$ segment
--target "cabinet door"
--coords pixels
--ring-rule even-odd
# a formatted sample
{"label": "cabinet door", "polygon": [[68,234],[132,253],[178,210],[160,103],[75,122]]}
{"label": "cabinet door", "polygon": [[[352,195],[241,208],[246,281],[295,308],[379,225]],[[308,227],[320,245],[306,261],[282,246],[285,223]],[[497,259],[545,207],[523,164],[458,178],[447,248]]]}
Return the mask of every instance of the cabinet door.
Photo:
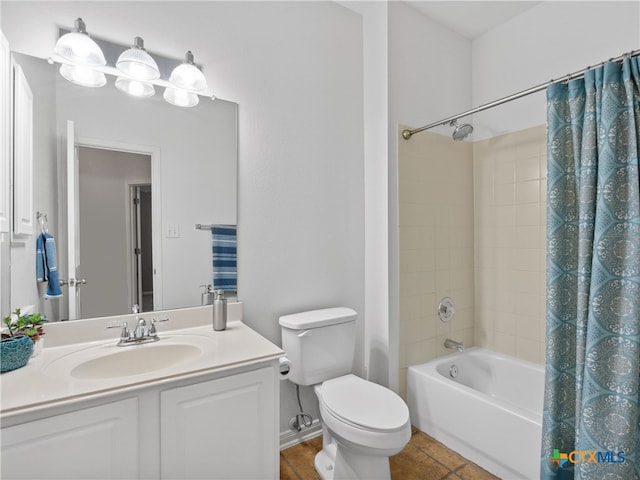
{"label": "cabinet door", "polygon": [[1,466],[1,477],[13,479],[29,478],[52,479],[132,479],[138,477],[138,399],[133,398],[33,421],[2,429]]}
{"label": "cabinet door", "polygon": [[33,95],[22,69],[18,64],[14,64],[14,129],[13,133],[14,141],[14,161],[13,168],[14,194],[13,198],[14,222],[14,234],[19,236],[30,235],[34,233],[33,214]]}
{"label": "cabinet door", "polygon": [[188,386],[167,390],[161,393],[161,477],[167,479],[265,479],[278,477],[277,406],[275,402],[275,373],[272,367],[252,371]]}
{"label": "cabinet door", "polygon": [[10,218],[9,214],[10,204],[10,182],[11,136],[11,61],[9,44],[4,35],[0,31],[0,104],[2,107],[0,109],[0,233],[8,233],[10,230]]}

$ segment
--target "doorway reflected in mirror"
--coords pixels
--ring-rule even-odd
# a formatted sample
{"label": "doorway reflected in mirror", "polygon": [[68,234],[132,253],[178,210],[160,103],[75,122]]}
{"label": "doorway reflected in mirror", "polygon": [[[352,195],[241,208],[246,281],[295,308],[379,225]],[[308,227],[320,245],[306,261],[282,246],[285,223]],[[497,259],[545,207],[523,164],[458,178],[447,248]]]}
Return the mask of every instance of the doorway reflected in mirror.
{"label": "doorway reflected in mirror", "polygon": [[80,289],[80,318],[132,313],[133,306],[138,305],[140,311],[153,310],[153,272],[151,250],[151,159],[149,155],[82,146],[78,150],[79,218],[76,233],[79,239],[79,253],[82,276],[88,280]]}

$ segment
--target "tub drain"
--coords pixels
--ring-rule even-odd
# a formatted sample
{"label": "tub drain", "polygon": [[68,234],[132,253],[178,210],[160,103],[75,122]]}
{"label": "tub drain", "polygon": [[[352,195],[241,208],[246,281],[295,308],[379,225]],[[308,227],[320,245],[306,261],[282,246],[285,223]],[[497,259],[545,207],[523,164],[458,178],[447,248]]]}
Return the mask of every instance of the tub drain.
{"label": "tub drain", "polygon": [[456,378],[458,374],[458,369],[457,365],[454,364],[453,366],[452,364],[449,370],[449,374],[451,378]]}

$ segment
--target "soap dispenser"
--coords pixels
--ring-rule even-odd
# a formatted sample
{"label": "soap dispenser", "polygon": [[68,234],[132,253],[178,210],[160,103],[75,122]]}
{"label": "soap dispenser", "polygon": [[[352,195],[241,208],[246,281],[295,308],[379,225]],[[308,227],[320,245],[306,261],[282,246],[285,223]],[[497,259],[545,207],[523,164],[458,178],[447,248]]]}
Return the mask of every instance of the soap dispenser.
{"label": "soap dispenser", "polygon": [[215,290],[215,297],[213,303],[213,330],[218,331],[225,330],[227,322],[227,301],[224,295],[224,290]]}
{"label": "soap dispenser", "polygon": [[201,285],[199,286],[203,288],[203,292],[201,294],[201,305],[203,306],[212,304],[213,300],[213,295],[212,286],[211,284],[207,284],[205,285]]}

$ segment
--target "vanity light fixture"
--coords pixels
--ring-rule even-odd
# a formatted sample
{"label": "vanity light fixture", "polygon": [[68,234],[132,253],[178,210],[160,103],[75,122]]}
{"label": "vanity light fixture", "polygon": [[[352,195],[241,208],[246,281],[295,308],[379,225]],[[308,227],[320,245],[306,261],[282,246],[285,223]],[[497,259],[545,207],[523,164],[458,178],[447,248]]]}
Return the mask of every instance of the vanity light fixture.
{"label": "vanity light fixture", "polygon": [[199,102],[199,98],[197,94],[178,88],[167,87],[164,92],[163,97],[167,102],[173,105],[181,107],[192,107],[196,106]]}
{"label": "vanity light fixture", "polygon": [[194,92],[204,92],[207,88],[207,84],[204,75],[194,62],[194,57],[191,51],[187,51],[185,55],[185,59],[183,63],[174,68],[169,79],[169,81],[179,89]]}
{"label": "vanity light fixture", "polygon": [[67,80],[77,85],[89,87],[100,87],[108,83],[105,74],[116,76],[115,85],[117,89],[129,95],[143,98],[155,96],[155,87],[164,87],[163,98],[170,104],[181,107],[193,107],[199,104],[199,95],[209,96],[214,101],[216,97],[207,92],[207,83],[203,73],[196,65],[191,51],[187,51],[183,61],[158,55],[151,56],[144,48],[144,40],[140,37],[135,37],[133,44],[130,48],[101,39],[94,40],[89,37],[83,20],[79,17],[75,22],[75,31],[61,30],[61,35],[54,49],[54,55],[48,60],[52,65],[55,61],[60,64],[60,74]]}
{"label": "vanity light fixture", "polygon": [[103,72],[95,70],[91,67],[83,66],[78,66],[66,64],[62,64],[59,70],[61,75],[67,80],[77,85],[88,87],[103,87],[106,83],[106,78]]}
{"label": "vanity light fixture", "polygon": [[153,96],[155,93],[155,89],[152,84],[132,78],[124,77],[118,77],[115,82],[115,85],[117,89],[132,96],[144,98]]}
{"label": "vanity light fixture", "polygon": [[79,66],[102,66],[106,65],[106,60],[104,55],[97,43],[90,38],[86,30],[86,25],[80,17],[75,20],[75,27],[76,31],[67,33],[59,38],[54,49],[54,53],[71,64]]}
{"label": "vanity light fixture", "polygon": [[123,52],[119,57],[116,63],[116,68],[133,79],[142,80],[154,80],[160,78],[160,72],[156,61],[148,54],[144,48],[144,40],[140,37],[134,37],[134,43],[131,48]]}

